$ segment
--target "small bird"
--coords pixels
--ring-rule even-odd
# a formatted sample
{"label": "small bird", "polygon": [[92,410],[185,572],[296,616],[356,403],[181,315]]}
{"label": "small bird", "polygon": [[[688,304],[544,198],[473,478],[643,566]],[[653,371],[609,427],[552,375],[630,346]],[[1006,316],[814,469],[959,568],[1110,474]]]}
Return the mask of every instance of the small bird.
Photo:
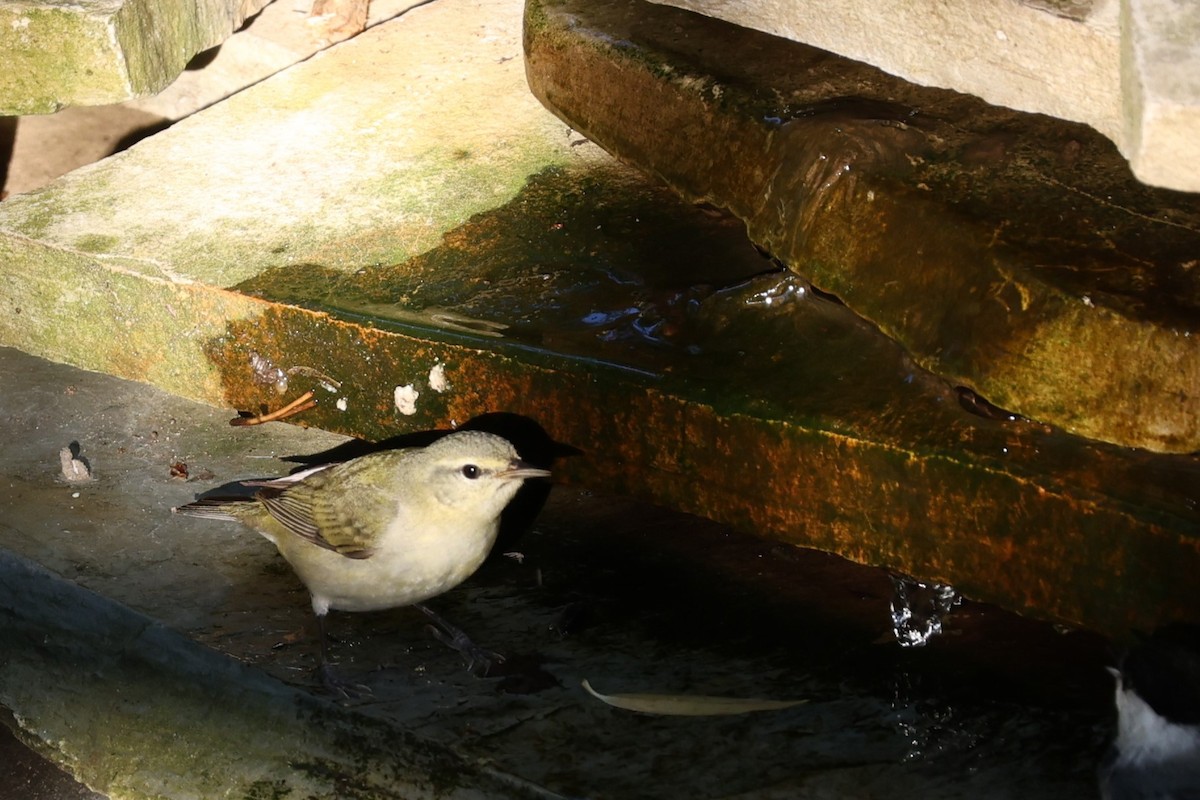
{"label": "small bird", "polygon": [[[512,443],[522,460],[532,466],[549,469],[559,459],[581,455],[582,451],[570,445],[556,441],[535,420],[510,412],[488,412],[464,422],[458,431],[478,430],[497,435]],[[514,548],[536,518],[549,496],[550,484],[544,480],[524,484],[502,513],[499,532],[490,558],[505,554]],[[450,433],[439,430],[401,434],[381,441],[351,439],[330,449],[315,454],[287,456],[283,460],[308,466],[323,465],[349,460],[366,454],[384,450],[427,445]]]}
{"label": "small bird", "polygon": [[321,677],[333,685],[326,652],[324,618],[331,609],[361,613],[415,604],[457,638],[462,635],[419,604],[460,584],[476,571],[495,543],[501,513],[526,479],[549,477],[550,471],[522,462],[510,441],[483,431],[459,431],[443,437],[426,446],[377,452],[337,464],[320,466],[278,479],[242,483],[258,490],[250,497],[206,498],[172,509],[179,514],[242,522],[270,540],[289,563],[310,592],[321,641]]}
{"label": "small bird", "polygon": [[1100,795],[1105,800],[1200,800],[1200,630],[1194,626],[1170,625],[1157,631],[1126,655],[1119,670],[1111,670],[1117,680],[1115,699],[1117,714],[1117,735],[1100,771]]}

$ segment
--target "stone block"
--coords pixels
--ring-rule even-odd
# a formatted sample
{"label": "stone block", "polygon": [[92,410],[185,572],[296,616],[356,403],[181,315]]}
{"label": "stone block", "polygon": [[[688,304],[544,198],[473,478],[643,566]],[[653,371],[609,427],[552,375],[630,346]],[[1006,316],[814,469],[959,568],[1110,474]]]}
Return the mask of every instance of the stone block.
{"label": "stone block", "polygon": [[1126,0],[1122,5],[1122,67],[1125,128],[1120,143],[1138,177],[1150,184],[1200,193],[1200,54],[1200,4],[1167,0]]}
{"label": "stone block", "polygon": [[87,0],[77,4],[13,1],[0,3],[0,114],[12,116],[49,113],[69,105],[98,105],[153,94],[167,86],[180,74],[194,55],[219,44],[269,0]]}
{"label": "stone block", "polygon": [[1194,79],[1200,46],[1195,4],[1160,0],[897,0],[883,4],[863,0],[799,3],[776,0],[654,0],[811,45],[864,62],[921,85],[954,89],[1006,107],[1088,124],[1113,141],[1129,160],[1138,179],[1151,185],[1192,192],[1200,191],[1199,87]]}

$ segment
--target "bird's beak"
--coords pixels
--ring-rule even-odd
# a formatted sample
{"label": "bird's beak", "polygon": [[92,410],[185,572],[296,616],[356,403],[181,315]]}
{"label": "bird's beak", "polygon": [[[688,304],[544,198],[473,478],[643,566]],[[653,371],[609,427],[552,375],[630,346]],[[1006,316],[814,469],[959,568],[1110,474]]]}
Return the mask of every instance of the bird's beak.
{"label": "bird's beak", "polygon": [[518,459],[514,459],[507,468],[497,473],[498,477],[508,480],[521,480],[533,478],[547,478],[551,476],[551,472],[549,470],[536,467],[528,463]]}

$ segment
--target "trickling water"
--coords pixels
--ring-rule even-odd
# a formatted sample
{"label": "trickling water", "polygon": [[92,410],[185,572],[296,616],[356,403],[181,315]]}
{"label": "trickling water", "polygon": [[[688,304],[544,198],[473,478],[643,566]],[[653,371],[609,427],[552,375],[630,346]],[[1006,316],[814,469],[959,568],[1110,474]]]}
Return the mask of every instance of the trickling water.
{"label": "trickling water", "polygon": [[942,632],[945,621],[952,611],[961,601],[961,597],[953,587],[945,584],[920,582],[906,576],[892,575],[894,591],[891,606],[892,629],[897,642],[904,647],[922,647]]}
{"label": "trickling water", "polygon": [[765,288],[755,291],[743,301],[746,306],[755,306],[760,305],[768,308],[786,303],[792,300],[803,298],[807,292],[807,287],[794,276],[789,274],[779,281],[773,282]]}

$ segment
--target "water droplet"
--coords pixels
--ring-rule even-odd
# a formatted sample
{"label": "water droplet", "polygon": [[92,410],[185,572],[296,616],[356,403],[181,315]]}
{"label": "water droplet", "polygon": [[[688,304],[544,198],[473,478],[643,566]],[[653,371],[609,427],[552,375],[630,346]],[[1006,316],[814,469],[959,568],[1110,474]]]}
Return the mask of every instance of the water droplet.
{"label": "water droplet", "polygon": [[764,306],[769,308],[789,301],[803,298],[807,289],[800,283],[797,276],[789,274],[769,286],[750,295],[744,302],[749,306]]}
{"label": "water droplet", "polygon": [[941,633],[944,622],[954,607],[961,603],[961,597],[951,585],[933,583],[924,583],[906,576],[892,575],[894,593],[891,605],[891,612],[894,636],[902,647],[922,647],[933,637]]}

